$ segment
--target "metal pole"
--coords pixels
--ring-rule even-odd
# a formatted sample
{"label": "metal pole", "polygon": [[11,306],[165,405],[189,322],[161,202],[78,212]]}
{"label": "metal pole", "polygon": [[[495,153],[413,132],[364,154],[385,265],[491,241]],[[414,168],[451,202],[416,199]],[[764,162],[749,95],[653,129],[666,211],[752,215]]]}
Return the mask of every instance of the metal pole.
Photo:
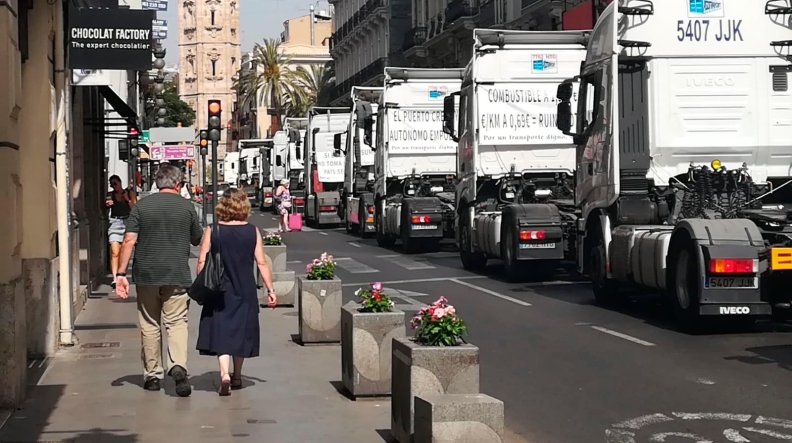
{"label": "metal pole", "polygon": [[202,205],[202,214],[203,224],[207,226],[207,215],[208,207],[207,194],[206,167],[207,166],[206,159],[206,155],[201,155],[202,161],[202,170],[200,175],[201,179],[201,184],[203,192]]}
{"label": "metal pole", "polygon": [[315,10],[314,4],[310,5],[310,45],[314,47],[315,41],[315,30],[314,23],[315,19],[314,8]]}
{"label": "metal pole", "polygon": [[211,211],[213,215],[213,223],[215,215],[214,215],[216,204],[219,198],[220,198],[218,184],[218,149],[219,141],[212,141],[212,175],[213,195]]}

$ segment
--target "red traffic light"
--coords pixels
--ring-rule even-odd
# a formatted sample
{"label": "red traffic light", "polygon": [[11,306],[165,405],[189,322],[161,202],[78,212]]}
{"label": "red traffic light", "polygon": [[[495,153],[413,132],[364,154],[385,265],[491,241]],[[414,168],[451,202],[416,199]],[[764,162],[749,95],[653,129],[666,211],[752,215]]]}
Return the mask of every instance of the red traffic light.
{"label": "red traffic light", "polygon": [[129,131],[129,135],[136,136],[134,135],[138,135],[138,133],[137,129],[133,128],[130,128]]}
{"label": "red traffic light", "polygon": [[216,114],[221,112],[221,106],[220,101],[209,101],[208,109],[210,114]]}

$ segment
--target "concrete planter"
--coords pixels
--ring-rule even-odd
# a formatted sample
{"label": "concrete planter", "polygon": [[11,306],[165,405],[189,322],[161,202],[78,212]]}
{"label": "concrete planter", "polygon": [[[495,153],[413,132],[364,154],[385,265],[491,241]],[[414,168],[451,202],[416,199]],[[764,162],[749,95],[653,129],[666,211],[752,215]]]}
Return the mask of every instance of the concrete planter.
{"label": "concrete planter", "polygon": [[273,273],[287,271],[287,245],[263,245],[267,263]]}
{"label": "concrete planter", "polygon": [[401,443],[411,443],[414,430],[414,397],[421,396],[452,394],[479,394],[479,349],[475,346],[468,344],[450,347],[423,346],[414,342],[408,338],[394,338],[392,346],[392,380],[391,427],[393,436]]}
{"label": "concrete planter", "polygon": [[308,280],[306,276],[297,277],[298,285],[298,300],[299,336],[302,343],[318,343],[339,342],[341,338],[341,320],[342,288],[341,280],[336,277],[332,280]]}
{"label": "concrete planter", "polygon": [[419,396],[415,397],[415,426],[414,443],[503,443],[504,433],[504,404],[499,400],[483,394],[454,394],[450,395],[428,395],[424,397]]}
{"label": "concrete planter", "polygon": [[391,394],[391,370],[392,342],[393,338],[406,336],[404,312],[395,309],[391,312],[377,313],[366,313],[358,312],[359,304],[349,303],[341,308],[342,381],[346,389],[354,396],[382,396]]}
{"label": "concrete planter", "polygon": [[[295,306],[297,295],[297,286],[294,271],[287,271],[283,272],[272,272],[273,282],[273,288],[278,298],[277,306]],[[260,279],[258,296],[260,305],[267,306],[267,291],[264,287],[263,283]]]}

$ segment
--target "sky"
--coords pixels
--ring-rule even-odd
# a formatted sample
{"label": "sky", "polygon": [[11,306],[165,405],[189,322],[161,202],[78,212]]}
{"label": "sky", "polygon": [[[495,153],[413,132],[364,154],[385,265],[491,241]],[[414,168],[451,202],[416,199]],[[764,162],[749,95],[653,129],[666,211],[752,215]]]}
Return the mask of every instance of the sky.
{"label": "sky", "polygon": [[[277,38],[283,30],[283,22],[288,19],[308,14],[310,5],[316,0],[238,0],[240,10],[241,48],[243,52],[250,51],[255,43],[259,43],[266,38]],[[164,43],[166,50],[166,64],[171,65],[178,65],[178,28],[177,13],[179,0],[169,0],[168,11],[164,12],[158,12],[158,18],[168,22],[168,37]],[[316,9],[327,9],[327,2],[320,2]]]}

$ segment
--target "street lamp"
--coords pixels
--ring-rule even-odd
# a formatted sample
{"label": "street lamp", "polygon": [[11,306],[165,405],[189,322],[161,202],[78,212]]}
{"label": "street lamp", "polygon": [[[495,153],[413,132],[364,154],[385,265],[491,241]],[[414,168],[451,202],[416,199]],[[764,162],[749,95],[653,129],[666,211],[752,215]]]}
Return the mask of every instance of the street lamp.
{"label": "street lamp", "polygon": [[[315,23],[319,21],[328,21],[332,20],[331,14],[323,10],[319,11],[319,13],[315,13],[315,3],[310,6],[310,42],[311,46],[315,46]],[[320,3],[317,0],[316,4]]]}

